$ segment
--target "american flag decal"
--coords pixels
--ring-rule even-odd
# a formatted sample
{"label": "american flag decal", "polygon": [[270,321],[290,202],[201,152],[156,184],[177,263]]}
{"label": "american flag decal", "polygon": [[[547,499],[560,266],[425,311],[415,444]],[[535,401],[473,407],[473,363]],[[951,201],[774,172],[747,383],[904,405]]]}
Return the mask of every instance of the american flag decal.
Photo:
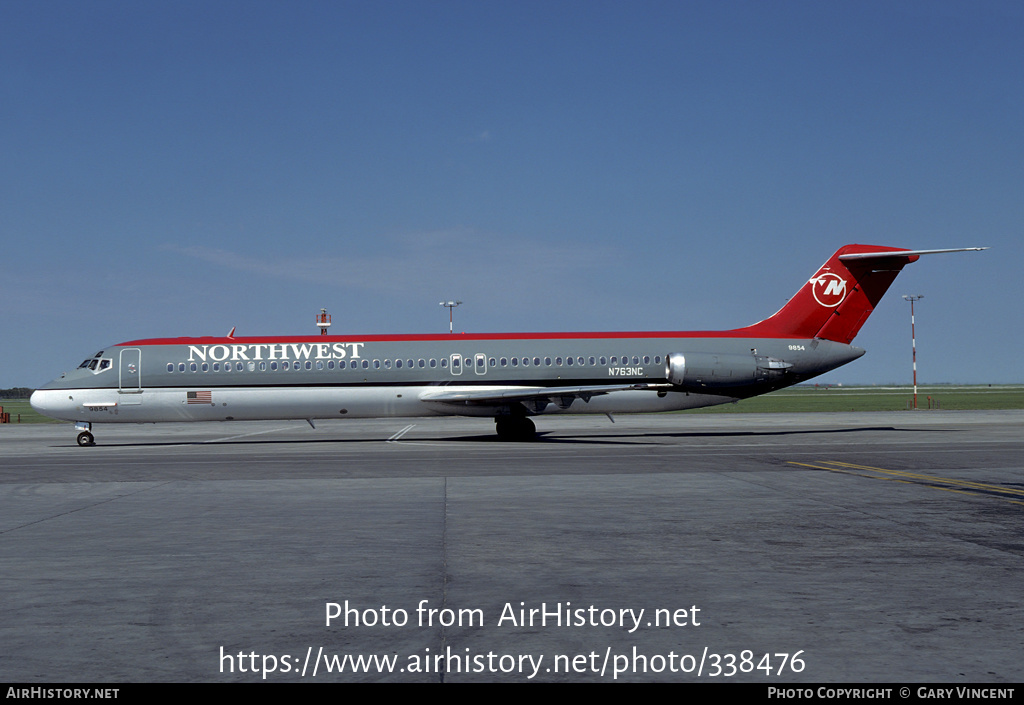
{"label": "american flag decal", "polygon": [[208,404],[212,403],[212,391],[189,391],[187,394],[187,404]]}

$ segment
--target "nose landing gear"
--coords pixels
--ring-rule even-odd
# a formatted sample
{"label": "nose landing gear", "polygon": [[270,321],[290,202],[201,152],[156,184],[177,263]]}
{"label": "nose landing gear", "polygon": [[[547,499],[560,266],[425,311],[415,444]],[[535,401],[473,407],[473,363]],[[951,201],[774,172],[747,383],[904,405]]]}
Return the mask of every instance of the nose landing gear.
{"label": "nose landing gear", "polygon": [[75,424],[76,429],[80,431],[77,437],[77,441],[78,445],[83,447],[95,445],[95,439],[91,431],[91,423],[87,422],[79,422]]}

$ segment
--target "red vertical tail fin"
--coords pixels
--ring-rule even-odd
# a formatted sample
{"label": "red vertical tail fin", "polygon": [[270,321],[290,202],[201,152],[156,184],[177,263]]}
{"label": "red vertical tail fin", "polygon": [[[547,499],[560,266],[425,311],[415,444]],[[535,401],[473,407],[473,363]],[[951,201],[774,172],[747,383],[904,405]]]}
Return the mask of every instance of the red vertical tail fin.
{"label": "red vertical tail fin", "polygon": [[851,342],[903,267],[929,251],[914,251],[898,248],[864,245],[846,245],[838,250],[776,314],[765,320],[740,330],[753,337],[806,338],[821,338],[847,344]]}

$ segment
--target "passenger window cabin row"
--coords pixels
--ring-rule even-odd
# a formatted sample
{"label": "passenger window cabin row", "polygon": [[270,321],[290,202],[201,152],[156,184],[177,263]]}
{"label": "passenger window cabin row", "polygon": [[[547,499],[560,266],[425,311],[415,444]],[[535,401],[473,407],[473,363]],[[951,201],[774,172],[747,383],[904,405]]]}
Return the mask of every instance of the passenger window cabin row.
{"label": "passenger window cabin row", "polygon": [[661,363],[661,356],[617,356],[517,357],[488,357],[480,355],[473,357],[454,356],[450,358],[388,359],[333,360],[279,361],[257,361],[191,362],[167,363],[166,372],[234,372],[319,370],[420,369],[435,368],[448,369],[450,364],[453,372],[476,369],[482,370],[503,368],[558,367],[636,366]]}

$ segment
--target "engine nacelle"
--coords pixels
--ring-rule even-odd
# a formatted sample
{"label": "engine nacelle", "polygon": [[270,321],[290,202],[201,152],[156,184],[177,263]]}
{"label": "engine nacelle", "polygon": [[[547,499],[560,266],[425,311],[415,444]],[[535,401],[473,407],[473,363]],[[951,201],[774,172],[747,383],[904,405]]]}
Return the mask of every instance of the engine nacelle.
{"label": "engine nacelle", "polygon": [[753,384],[757,379],[758,365],[754,355],[717,354],[713,353],[670,353],[666,360],[666,376],[673,385],[694,388],[713,388],[732,387]]}
{"label": "engine nacelle", "polygon": [[702,353],[672,353],[666,356],[666,378],[674,385],[686,388],[698,389],[738,387],[765,381],[773,372],[782,373],[783,368],[769,367],[766,358],[753,355]]}

